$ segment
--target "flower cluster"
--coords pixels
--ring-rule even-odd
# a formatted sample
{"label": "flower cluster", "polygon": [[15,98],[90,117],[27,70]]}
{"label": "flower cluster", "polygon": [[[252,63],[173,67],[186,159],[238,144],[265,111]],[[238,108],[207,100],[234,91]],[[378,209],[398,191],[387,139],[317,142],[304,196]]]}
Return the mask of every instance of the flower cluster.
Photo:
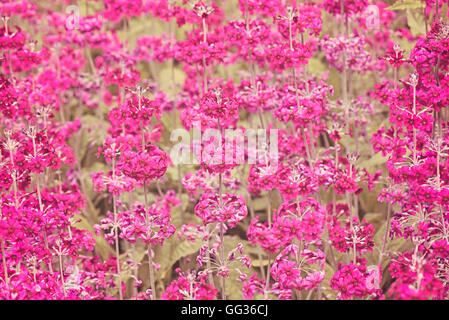
{"label": "flower cluster", "polygon": [[41,1],[25,0],[1,0],[0,13],[0,300],[49,299],[57,300],[128,299],[146,300],[285,299],[449,299],[449,46],[448,1],[282,0],[196,1],[148,0],[85,0],[81,9],[68,0]]}

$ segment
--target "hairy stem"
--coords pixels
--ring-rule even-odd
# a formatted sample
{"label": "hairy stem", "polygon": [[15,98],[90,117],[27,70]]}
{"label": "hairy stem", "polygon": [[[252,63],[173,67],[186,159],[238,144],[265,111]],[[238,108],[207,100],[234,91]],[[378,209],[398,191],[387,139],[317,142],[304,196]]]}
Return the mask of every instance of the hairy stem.
{"label": "hairy stem", "polygon": [[66,295],[65,280],[64,282],[63,265],[62,256],[63,255],[59,254],[59,264],[60,272],[61,282],[63,290],[64,296]]}
{"label": "hairy stem", "polygon": [[4,240],[2,237],[1,242],[2,257],[4,272],[5,278],[5,282],[7,286],[8,288],[9,286],[9,281],[8,270],[6,262],[5,249],[5,245]]}
{"label": "hairy stem", "polygon": [[390,227],[391,213],[392,209],[391,207],[391,203],[388,203],[387,214],[387,219],[385,231],[382,242],[382,247],[380,252],[379,255],[378,265],[381,265],[384,255],[388,240],[389,233]]}
{"label": "hairy stem", "polygon": [[[413,130],[413,162],[415,165],[417,156],[416,155],[416,142],[417,144],[416,137],[416,129],[414,125]],[[413,115],[416,115],[416,86],[413,86]]]}
{"label": "hairy stem", "polygon": [[[207,77],[206,60],[204,56],[203,56],[202,60],[203,64],[203,95],[207,93],[208,90]],[[207,44],[207,27],[205,18],[202,19],[203,31],[203,43],[206,44]]]}
{"label": "hairy stem", "polygon": [[[225,261],[224,242],[224,227],[225,229],[224,223],[221,223],[220,226],[220,260],[223,265],[224,265]],[[219,204],[221,208],[223,204],[222,193],[222,173],[220,173],[219,176]],[[222,296],[222,300],[226,300],[226,279],[223,275],[222,280],[222,290],[221,294]]]}
{"label": "hairy stem", "polygon": [[[116,197],[113,193],[113,203],[114,225],[115,248],[116,261],[119,283],[118,287],[119,295],[120,300],[123,300],[122,288],[121,273],[120,262],[119,247],[118,226],[117,227],[118,221],[117,206],[116,201]],[[112,166],[113,180],[115,180],[115,159],[113,159],[112,162]]]}

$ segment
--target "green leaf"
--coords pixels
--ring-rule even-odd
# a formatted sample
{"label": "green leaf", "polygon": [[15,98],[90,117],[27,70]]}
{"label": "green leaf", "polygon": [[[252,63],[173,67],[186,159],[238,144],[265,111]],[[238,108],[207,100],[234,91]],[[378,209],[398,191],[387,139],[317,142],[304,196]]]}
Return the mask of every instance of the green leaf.
{"label": "green leaf", "polygon": [[252,265],[253,267],[257,267],[264,266],[264,267],[268,265],[269,261],[268,259],[263,259],[259,261],[258,259],[253,259],[252,261]]}
{"label": "green leaf", "polygon": [[[226,296],[228,300],[243,300],[243,296],[242,289],[243,282],[239,281],[238,278],[239,275],[238,272],[234,270],[230,272],[230,277],[226,278]],[[221,278],[219,278],[220,280],[220,286],[221,284]]]}
{"label": "green leaf", "polygon": [[79,151],[83,153],[79,155],[81,160],[84,156],[89,146],[93,141],[99,144],[103,143],[107,135],[107,130],[109,126],[105,120],[99,119],[99,115],[86,114],[81,117],[81,121],[84,132],[82,138],[83,139],[82,144]]}
{"label": "green leaf", "polygon": [[393,5],[386,8],[388,10],[402,10],[409,9],[424,8],[425,6],[425,4],[423,2],[414,0],[398,0],[400,1],[396,1]]}
{"label": "green leaf", "polygon": [[321,283],[323,290],[323,296],[327,298],[326,299],[330,300],[334,300],[336,297],[336,292],[330,288],[330,281],[333,276],[335,272],[332,267],[328,264],[326,263],[324,268],[325,272],[325,277],[322,283]]}
{"label": "green leaf", "polygon": [[94,231],[93,227],[91,225],[84,216],[77,215],[76,218],[82,220],[74,224],[74,228],[75,227],[82,230],[86,230],[90,232],[93,236],[96,242],[95,250],[99,253],[104,260],[108,259],[109,255],[114,255],[113,251],[105,239],[101,236],[97,236]]}
{"label": "green leaf", "polygon": [[173,96],[175,92],[177,92],[176,84],[177,85],[184,83],[186,77],[184,72],[178,68],[173,68],[173,72],[171,68],[172,67],[166,67],[159,71],[158,77],[160,81],[160,89],[166,93],[172,96]]}
{"label": "green leaf", "polygon": [[445,21],[447,21],[448,15],[448,5],[449,4],[445,3],[442,5],[441,12],[441,18]]}
{"label": "green leaf", "polygon": [[319,75],[327,71],[327,68],[325,64],[318,58],[310,58],[307,67],[308,72],[309,72],[314,75]]}
{"label": "green leaf", "polygon": [[171,270],[171,267],[180,259],[195,253],[200,249],[203,244],[201,241],[192,242],[185,240],[179,240],[175,234],[171,238],[165,241],[163,246],[159,246],[154,249],[155,253],[155,257],[154,261],[160,264],[160,268],[157,273],[159,278],[164,278],[167,271]]}
{"label": "green leaf", "polygon": [[383,213],[375,213],[371,212],[364,215],[363,218],[364,219],[370,223],[375,227],[375,230],[378,230],[380,226],[384,223],[386,219],[386,215]]}
{"label": "green leaf", "polygon": [[425,25],[425,21],[423,16],[420,11],[414,10],[408,10],[406,11],[407,17],[407,24],[409,25],[412,35],[416,37],[416,36],[425,35],[426,33]]}
{"label": "green leaf", "polygon": [[[226,293],[227,299],[235,300],[239,300],[243,299],[242,287],[243,283],[237,279],[239,275],[235,269],[231,269],[230,277],[226,278]],[[243,246],[243,254],[251,255],[258,249],[251,245],[249,241],[240,238],[236,236],[224,236],[225,250],[225,257],[227,257],[230,251],[236,248],[240,242]],[[238,268],[241,272],[246,274],[249,276],[257,272],[260,277],[259,268],[254,268],[259,264],[257,260],[251,257],[252,265],[249,269],[245,267],[238,264],[234,264],[232,268]],[[261,258],[268,263],[264,254]],[[221,287],[221,278],[218,277],[220,285]]]}
{"label": "green leaf", "polygon": [[383,157],[381,152],[378,153],[366,160],[361,162],[358,166],[360,168],[365,168],[369,171],[376,171],[373,169],[375,169],[382,165],[386,163],[386,158]]}
{"label": "green leaf", "polygon": [[[184,215],[183,214],[184,224],[186,224],[193,223],[197,225],[203,225],[202,221],[197,215],[187,212],[187,209],[189,205],[190,200],[186,194],[182,194],[182,201],[183,205]],[[175,226],[177,230],[182,226],[181,219],[180,207],[178,206],[173,208],[173,210],[171,214],[171,223]]]}
{"label": "green leaf", "polygon": [[254,199],[253,200],[253,206],[255,211],[266,211],[266,209],[268,206],[268,201],[267,197],[259,197]]}
{"label": "green leaf", "polygon": [[[382,262],[382,270],[384,271],[389,264],[390,260],[388,253],[399,252],[403,252],[410,249],[412,246],[411,242],[402,238],[396,237],[393,239],[388,238],[385,250],[386,255],[384,255]],[[379,254],[382,249],[382,245],[385,233],[386,223],[385,221],[374,235],[373,240],[375,244],[374,250],[369,252],[364,256],[368,259],[368,264],[377,265],[379,260]],[[387,277],[383,276],[383,280]]]}

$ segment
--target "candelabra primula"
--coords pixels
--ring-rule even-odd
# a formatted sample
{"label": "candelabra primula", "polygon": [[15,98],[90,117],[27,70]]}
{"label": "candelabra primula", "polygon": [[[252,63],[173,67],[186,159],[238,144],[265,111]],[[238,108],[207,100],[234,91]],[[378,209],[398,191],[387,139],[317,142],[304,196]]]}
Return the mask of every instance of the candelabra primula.
{"label": "candelabra primula", "polygon": [[[2,0],[0,4],[0,298],[5,299],[351,299],[448,299],[449,279],[449,22],[447,1],[263,0],[216,1],[146,0],[86,0],[81,5],[73,1]],[[184,156],[177,158],[174,144],[180,142]],[[172,140],[181,129],[183,142]]]}

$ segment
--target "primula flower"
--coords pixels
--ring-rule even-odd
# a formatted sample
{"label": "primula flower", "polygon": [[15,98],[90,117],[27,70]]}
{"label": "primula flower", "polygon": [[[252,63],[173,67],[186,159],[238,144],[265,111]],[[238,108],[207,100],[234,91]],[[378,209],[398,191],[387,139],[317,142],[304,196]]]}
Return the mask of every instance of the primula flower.
{"label": "primula flower", "polygon": [[213,300],[218,295],[218,290],[211,285],[206,283],[207,279],[207,274],[195,274],[195,272],[191,272],[183,273],[178,268],[177,271],[180,277],[176,280],[173,280],[171,284],[167,287],[166,291],[162,295],[162,300]]}
{"label": "primula flower", "polygon": [[204,194],[195,208],[195,212],[202,220],[204,224],[217,223],[215,222],[226,223],[231,228],[235,227],[238,223],[246,217],[248,211],[243,197],[232,194],[226,193],[221,195],[217,194]]}

